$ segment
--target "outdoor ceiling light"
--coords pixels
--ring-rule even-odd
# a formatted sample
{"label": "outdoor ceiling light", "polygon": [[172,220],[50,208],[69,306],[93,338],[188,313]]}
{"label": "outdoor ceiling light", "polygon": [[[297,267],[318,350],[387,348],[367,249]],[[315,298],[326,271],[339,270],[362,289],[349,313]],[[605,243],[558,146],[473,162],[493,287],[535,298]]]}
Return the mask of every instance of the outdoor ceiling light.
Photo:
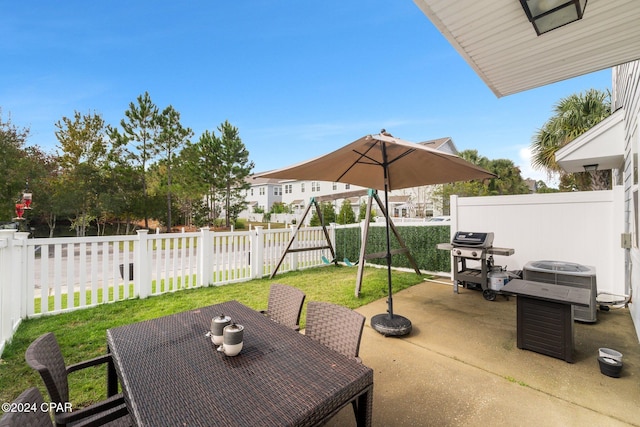
{"label": "outdoor ceiling light", "polygon": [[591,164],[587,165],[584,165],[583,167],[585,171],[586,172],[597,171],[598,167],[598,164]]}
{"label": "outdoor ceiling light", "polygon": [[582,18],[588,0],[520,0],[521,3],[529,20],[532,24],[538,36],[542,34],[578,20]]}

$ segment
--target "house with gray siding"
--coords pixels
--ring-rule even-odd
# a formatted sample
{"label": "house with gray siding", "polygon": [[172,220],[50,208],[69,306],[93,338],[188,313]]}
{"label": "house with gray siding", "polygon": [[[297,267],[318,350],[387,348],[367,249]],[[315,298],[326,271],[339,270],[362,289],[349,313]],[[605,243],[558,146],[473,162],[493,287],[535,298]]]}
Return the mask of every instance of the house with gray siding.
{"label": "house with gray siding", "polygon": [[[608,285],[622,290],[629,301],[628,306],[637,331],[640,337],[640,305],[637,301],[640,291],[640,232],[638,168],[638,153],[640,142],[640,28],[640,2],[624,0],[590,0],[586,2],[566,2],[567,9],[562,9],[559,2],[549,2],[553,7],[543,10],[549,14],[578,7],[580,11],[572,21],[543,32],[534,25],[536,21],[524,7],[534,1],[495,0],[490,2],[478,2],[474,0],[413,0],[431,22],[493,92],[499,98],[604,69],[612,69],[612,115],[607,119],[557,152],[556,159],[559,165],[569,172],[598,168],[613,171],[613,195],[623,193],[623,202],[613,216],[616,224],[611,228],[616,235],[609,237],[616,247],[600,247],[598,256],[605,258],[617,258],[621,250],[623,262],[613,264],[617,270],[613,276],[623,278]],[[567,236],[557,235],[551,244],[560,245],[575,238],[575,234]],[[589,228],[579,231],[587,237],[590,232]],[[593,228],[602,228],[596,223]]]}

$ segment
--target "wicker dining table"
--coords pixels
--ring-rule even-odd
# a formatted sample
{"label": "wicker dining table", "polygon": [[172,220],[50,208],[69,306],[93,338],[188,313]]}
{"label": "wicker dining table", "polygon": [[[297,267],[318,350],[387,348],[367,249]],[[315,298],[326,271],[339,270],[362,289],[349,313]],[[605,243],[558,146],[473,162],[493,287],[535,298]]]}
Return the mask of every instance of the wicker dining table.
{"label": "wicker dining table", "polygon": [[[107,330],[107,343],[112,356],[109,375],[111,390],[119,381],[133,421],[139,426],[308,426],[321,424],[353,401],[358,426],[370,426],[372,418],[373,371],[357,361],[347,357],[306,336],[273,321],[258,312],[235,301],[222,303]],[[206,334],[210,327],[211,319],[222,314],[231,317],[232,321],[244,326],[244,347],[237,356],[228,356],[218,351]]]}

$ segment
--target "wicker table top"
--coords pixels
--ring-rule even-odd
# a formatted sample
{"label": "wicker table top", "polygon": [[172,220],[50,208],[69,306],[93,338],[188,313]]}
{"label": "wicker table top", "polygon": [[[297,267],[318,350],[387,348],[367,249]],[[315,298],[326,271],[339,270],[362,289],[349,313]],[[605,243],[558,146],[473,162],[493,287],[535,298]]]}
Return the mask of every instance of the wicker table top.
{"label": "wicker table top", "polygon": [[[312,339],[274,322],[257,312],[235,301],[220,304],[107,330],[107,339],[119,380],[133,419],[140,426],[245,426],[276,425],[304,426],[318,424],[356,399],[358,425],[371,425],[373,376],[371,369],[328,348]],[[221,314],[244,326],[244,347],[239,355],[231,358],[219,352],[206,334],[212,318]]]}
{"label": "wicker table top", "polygon": [[571,286],[552,284],[532,281],[519,279],[512,279],[502,288],[502,292],[511,293],[525,297],[566,304],[569,304],[588,307],[590,302],[590,292],[588,289]]}

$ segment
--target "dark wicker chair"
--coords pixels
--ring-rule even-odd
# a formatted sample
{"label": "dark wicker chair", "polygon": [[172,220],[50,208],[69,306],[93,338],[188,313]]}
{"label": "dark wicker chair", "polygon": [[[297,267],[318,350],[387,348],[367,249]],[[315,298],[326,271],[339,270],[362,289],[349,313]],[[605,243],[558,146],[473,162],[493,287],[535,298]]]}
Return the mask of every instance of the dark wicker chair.
{"label": "dark wicker chair", "polygon": [[14,404],[23,405],[28,405],[29,411],[23,410],[12,412],[5,412],[0,421],[0,427],[54,427],[48,411],[41,410],[45,408],[43,396],[37,388],[33,387],[26,390],[13,401]]}
{"label": "dark wicker chair", "polygon": [[306,296],[301,290],[287,285],[279,284],[271,284],[268,302],[268,309],[260,311],[265,314],[275,321],[295,330],[299,330],[299,322],[303,304]]}
{"label": "dark wicker chair", "polygon": [[313,302],[308,302],[307,309],[305,334],[338,352],[360,361],[359,354],[359,349],[365,320],[364,316],[346,307],[324,302]]}
{"label": "dark wicker chair", "polygon": [[[346,307],[324,302],[309,302],[307,307],[305,335],[322,343],[332,349],[347,356],[355,359],[361,363],[359,356],[359,350],[365,319],[362,315]],[[352,403],[354,412],[357,417],[357,402],[355,399]]]}
{"label": "dark wicker chair", "polygon": [[[58,343],[53,333],[46,333],[35,340],[28,348],[25,355],[26,362],[34,369],[39,372],[45,384],[52,402],[64,404],[70,402],[69,397],[68,374],[81,369],[110,362],[110,355],[99,356],[93,359],[68,366],[66,366]],[[74,408],[71,412],[60,411],[55,413],[54,418],[56,426],[70,426],[79,424],[121,426],[128,426],[132,425],[122,394],[116,394],[102,401],[81,409]]]}

